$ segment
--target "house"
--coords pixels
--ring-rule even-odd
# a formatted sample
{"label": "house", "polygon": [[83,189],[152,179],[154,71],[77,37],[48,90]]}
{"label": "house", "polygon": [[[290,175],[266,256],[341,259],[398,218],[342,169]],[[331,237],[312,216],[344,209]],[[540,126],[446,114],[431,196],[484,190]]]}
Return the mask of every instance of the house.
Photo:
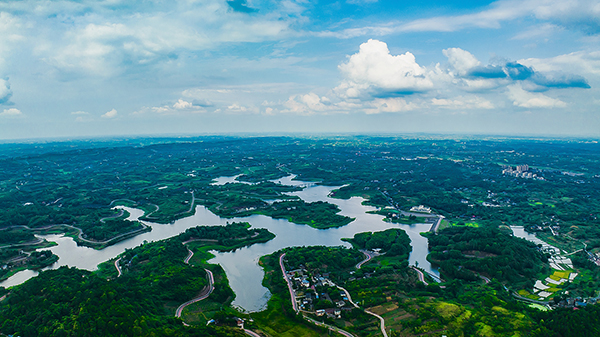
{"label": "house", "polygon": [[414,206],[409,210],[412,212],[429,213],[431,213],[431,208],[423,205],[418,205],[420,206]]}

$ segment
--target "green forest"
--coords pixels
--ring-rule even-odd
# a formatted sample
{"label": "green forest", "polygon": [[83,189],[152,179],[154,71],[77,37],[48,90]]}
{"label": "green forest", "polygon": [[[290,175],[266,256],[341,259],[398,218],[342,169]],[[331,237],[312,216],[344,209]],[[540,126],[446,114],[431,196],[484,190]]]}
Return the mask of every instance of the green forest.
{"label": "green forest", "polygon": [[460,279],[472,281],[478,280],[480,275],[497,280],[514,289],[524,288],[529,289],[533,288],[535,280],[550,274],[547,256],[534,243],[515,237],[509,232],[493,228],[450,227],[441,231],[436,235],[429,237],[429,245],[431,252],[428,256],[428,260],[440,266],[443,276],[450,279]]}
{"label": "green forest", "polygon": [[412,249],[410,245],[410,239],[406,233],[406,232],[400,229],[389,229],[384,231],[371,233],[372,232],[362,233],[358,233],[351,239],[345,239],[349,242],[356,248],[370,250],[379,249],[381,253],[386,254],[386,256],[399,256],[403,259],[408,259],[408,255]]}
{"label": "green forest", "polygon": [[[421,205],[446,218],[437,234],[429,233],[429,261],[439,266],[443,282],[438,284],[426,276],[426,285],[407,263],[411,248],[407,234],[400,229],[362,233],[346,240],[355,247],[293,247],[262,257],[261,264],[265,269],[265,284],[273,295],[265,311],[253,314],[251,328],[268,336],[325,336],[327,332],[294,314],[278,267],[278,254],[285,252],[289,267],[303,267],[330,277],[349,290],[357,304],[385,318],[390,336],[444,335],[451,336],[592,336],[598,333],[597,306],[592,304],[600,294],[600,272],[594,258],[600,249],[600,144],[577,139],[542,139],[477,137],[463,138],[429,136],[231,137],[210,136],[202,137],[4,144],[0,145],[0,279],[25,268],[38,269],[53,263],[58,257],[45,250],[51,243],[38,239],[39,235],[65,233],[80,243],[99,249],[149,229],[114,206],[123,205],[144,210],[141,221],[168,224],[193,214],[199,205],[222,217],[231,218],[264,215],[325,230],[346,226],[356,220],[340,213],[340,207],[323,201],[307,202],[292,194],[303,187],[281,185],[272,181],[295,174],[296,179],[333,187],[332,198],[360,197],[388,222],[412,224],[423,220],[408,213],[411,207]],[[112,259],[93,272],[64,268],[46,271],[22,285],[0,291],[0,332],[25,336],[226,336],[243,335],[239,330],[217,325],[203,325],[213,316],[230,323],[233,315],[249,319],[230,305],[234,297],[222,268],[207,264],[211,250],[225,251],[272,239],[275,235],[240,222],[225,226],[197,227],[168,240],[146,244],[122,253],[118,263],[124,273],[119,278]],[[521,226],[569,255],[578,278],[565,284],[550,303],[583,297],[593,301],[573,308],[540,311],[516,299],[511,291],[532,288],[535,281],[551,275],[546,256],[535,244],[511,236],[508,226]],[[348,312],[343,321],[328,321],[361,336],[378,336],[377,321],[361,310]],[[205,268],[215,274],[216,291],[205,301],[183,313],[183,319],[197,323],[188,328],[173,314],[178,305],[196,296],[207,285]],[[532,178],[503,174],[503,170],[525,164]],[[378,250],[380,255],[356,269],[365,256],[356,249]],[[215,178],[237,176],[236,182],[218,185]],[[183,262],[190,248],[195,254],[189,265]]]}
{"label": "green forest", "polygon": [[[133,249],[127,250],[119,257],[123,275],[118,277],[112,261],[102,264],[97,272],[90,272],[67,267],[41,272],[39,276],[7,291],[0,287],[7,298],[0,302],[0,329],[1,333],[30,336],[244,336],[239,330],[225,327],[197,325],[186,327],[180,319],[173,317],[178,305],[194,297],[207,285],[205,266],[197,266],[183,263],[189,251],[182,243],[191,239],[208,240],[210,248],[228,250],[258,242],[266,242],[275,236],[264,229],[250,229],[247,223],[235,223],[227,226],[194,227],[173,238],[144,244]],[[227,285],[214,291],[210,298],[214,301],[227,305],[235,296]],[[207,266],[217,273],[223,273],[219,266]]]}

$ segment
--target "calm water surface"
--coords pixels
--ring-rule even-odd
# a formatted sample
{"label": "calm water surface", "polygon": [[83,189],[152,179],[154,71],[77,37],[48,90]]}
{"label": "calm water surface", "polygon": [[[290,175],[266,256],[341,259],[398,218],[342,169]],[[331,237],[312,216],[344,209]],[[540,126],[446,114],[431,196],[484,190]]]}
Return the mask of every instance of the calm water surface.
{"label": "calm water surface", "polygon": [[[427,240],[418,233],[428,231],[431,225],[427,224],[404,225],[382,222],[384,216],[365,213],[377,208],[362,205],[363,198],[355,197],[345,200],[335,199],[328,196],[335,187],[320,186],[313,183],[293,180],[293,175],[277,180],[278,183],[299,186],[309,186],[301,191],[289,193],[298,196],[307,202],[324,201],[337,205],[341,210],[341,214],[357,219],[344,227],[322,230],[315,229],[305,225],[298,225],[282,219],[274,219],[260,214],[242,218],[227,219],[218,217],[203,206],[197,206],[195,215],[176,221],[172,224],[162,224],[146,223],[152,227],[152,231],[123,241],[102,250],[96,250],[86,247],[78,246],[71,238],[60,235],[48,235],[42,237],[59,244],[49,249],[61,258],[50,268],[57,268],[64,265],[77,267],[81,269],[95,270],[98,264],[121,254],[125,249],[135,247],[146,241],[156,241],[177,235],[188,228],[200,225],[220,225],[235,221],[245,221],[257,228],[265,228],[277,235],[274,239],[266,243],[258,244],[225,253],[213,252],[216,257],[209,262],[221,264],[227,274],[231,287],[236,294],[234,305],[247,311],[258,311],[264,308],[270,296],[268,290],[261,285],[264,273],[257,261],[260,257],[290,246],[300,246],[321,245],[334,246],[341,245],[349,247],[341,238],[351,238],[356,233],[368,231],[379,231],[391,228],[403,228],[412,240],[413,249],[409,259],[410,263],[418,266],[435,275],[439,275],[438,271],[425,259],[428,253]],[[19,284],[36,275],[34,271],[24,271],[17,274],[0,284],[5,287]],[[140,210],[122,207],[131,213],[129,219],[137,219],[144,213]],[[236,182],[230,177],[225,177],[218,181]]]}

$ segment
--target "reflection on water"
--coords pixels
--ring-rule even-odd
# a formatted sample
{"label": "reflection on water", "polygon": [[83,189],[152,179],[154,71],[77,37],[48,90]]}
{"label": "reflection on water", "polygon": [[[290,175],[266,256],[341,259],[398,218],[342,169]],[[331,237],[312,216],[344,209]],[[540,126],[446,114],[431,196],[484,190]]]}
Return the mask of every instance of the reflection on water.
{"label": "reflection on water", "polygon": [[[71,238],[60,235],[43,236],[49,241],[57,242],[58,246],[49,249],[61,258],[52,268],[67,265],[89,270],[95,270],[98,264],[115,257],[126,249],[135,247],[146,241],[155,241],[174,236],[193,226],[223,224],[235,221],[245,221],[257,228],[266,228],[277,236],[268,242],[241,248],[231,252],[213,252],[216,257],[209,262],[221,264],[227,274],[231,287],[237,295],[233,304],[247,311],[259,311],[265,306],[270,296],[269,291],[261,285],[264,273],[257,261],[260,257],[290,246],[300,246],[323,245],[331,246],[342,245],[349,247],[341,238],[352,238],[356,233],[368,231],[380,231],[390,228],[403,228],[411,239],[413,249],[409,259],[412,265],[416,264],[430,273],[438,275],[437,271],[426,259],[428,252],[427,239],[418,233],[428,231],[431,225],[427,224],[404,225],[384,222],[381,215],[365,213],[377,208],[360,204],[365,200],[357,196],[346,200],[335,199],[328,196],[334,187],[320,186],[313,183],[296,181],[292,176],[280,179],[278,183],[287,183],[299,186],[310,186],[301,191],[290,193],[298,196],[307,202],[324,201],[338,205],[342,214],[356,219],[351,224],[338,228],[320,230],[304,225],[295,224],[283,219],[275,219],[261,215],[254,215],[243,218],[226,219],[218,217],[203,206],[197,206],[195,215],[165,225],[161,224],[146,223],[152,227],[152,232],[144,233],[101,250],[78,246]],[[18,274],[1,283],[0,286],[10,286],[22,283],[27,279],[36,275],[36,272],[27,271]],[[122,207],[131,213],[130,219],[138,219],[142,214],[141,210]]]}

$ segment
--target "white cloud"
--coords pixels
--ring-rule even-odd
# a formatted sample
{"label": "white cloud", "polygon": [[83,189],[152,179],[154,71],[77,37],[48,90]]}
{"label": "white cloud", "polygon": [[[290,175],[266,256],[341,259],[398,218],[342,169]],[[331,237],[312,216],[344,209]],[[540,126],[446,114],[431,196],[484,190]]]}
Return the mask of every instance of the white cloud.
{"label": "white cloud", "polygon": [[8,109],[4,109],[3,112],[0,113],[0,117],[8,117],[6,118],[13,117],[18,117],[22,116],[22,112],[18,109],[14,108],[10,108]]}
{"label": "white cloud", "polygon": [[549,97],[540,93],[533,93],[523,90],[520,85],[514,85],[508,86],[508,95],[511,100],[513,100],[513,104],[516,106],[528,108],[557,108],[566,107],[566,103],[560,100]]}
{"label": "white cloud", "polygon": [[443,50],[443,54],[447,57],[450,64],[459,75],[463,76],[467,74],[470,70],[482,64],[472,54],[467,51],[463,50],[459,48],[449,48]]}
{"label": "white cloud", "polygon": [[491,79],[460,79],[455,82],[465,90],[471,92],[475,92],[488,91],[497,88],[502,85],[509,82],[505,80]]}
{"label": "white cloud", "polygon": [[189,102],[179,99],[173,106],[173,108],[178,109],[189,109],[193,107],[193,104]]}
{"label": "white cloud", "polygon": [[100,116],[104,118],[110,118],[108,119],[114,118],[118,115],[117,110],[113,109]]}
{"label": "white cloud", "polygon": [[535,68],[537,71],[552,72],[562,71],[563,72],[570,72],[584,76],[591,74],[600,75],[600,51],[580,51],[567,54],[559,55],[555,57],[542,59],[543,58],[530,58],[519,60],[519,63]]}
{"label": "white cloud", "polygon": [[14,48],[15,43],[23,40],[24,38],[20,32],[22,27],[21,21],[16,17],[6,12],[0,11],[0,71],[5,67],[6,59]]}
{"label": "white cloud", "polygon": [[511,40],[525,40],[537,38],[549,38],[553,34],[554,34],[558,31],[562,30],[562,28],[556,25],[548,23],[543,23],[545,24],[538,25],[525,30],[516,34]]}
{"label": "white cloud", "polygon": [[302,14],[304,8],[300,6],[292,6],[286,2],[275,2],[274,6],[265,8],[251,15],[233,11],[226,1],[220,0],[186,1],[179,0],[168,6],[154,3],[142,9],[137,6],[127,6],[122,10],[116,10],[108,3],[86,3],[81,6],[63,6],[56,4],[43,3],[44,10],[32,11],[32,6],[19,7],[18,10],[26,12],[31,19],[29,24],[41,31],[34,49],[38,57],[57,69],[71,73],[81,72],[88,75],[107,77],[115,76],[137,66],[161,62],[165,63],[176,62],[177,56],[190,52],[213,50],[223,43],[254,42],[277,40],[292,34],[291,26],[297,22],[304,20]]}
{"label": "white cloud", "polygon": [[[368,114],[401,112],[415,110],[487,110],[494,109],[498,106],[505,106],[507,97],[514,106],[532,108],[540,107],[551,108],[566,107],[566,102],[532,91],[539,90],[560,90],[566,88],[590,88],[584,78],[570,75],[560,76],[542,73],[518,63],[506,61],[501,65],[493,65],[483,66],[479,60],[468,51],[458,48],[443,49],[443,53],[448,59],[448,66],[442,66],[438,63],[432,68],[423,67],[416,63],[414,56],[409,52],[396,56],[392,55],[384,42],[373,40],[361,44],[359,52],[351,56],[338,67],[343,77],[341,83],[330,91],[327,96],[320,96],[314,93],[292,95],[283,103],[284,109],[269,110],[269,114],[275,111],[305,115],[363,111]],[[471,93],[475,92],[494,98],[490,100]],[[506,90],[507,96],[501,95]]]}
{"label": "white cloud", "polygon": [[247,107],[239,105],[240,104],[235,103],[230,105],[226,108],[230,111],[235,112],[245,112],[249,109]]}
{"label": "white cloud", "polygon": [[4,79],[0,79],[0,104],[8,102],[12,95],[12,91],[11,91],[9,82],[8,81]]}
{"label": "white cloud", "polygon": [[391,22],[378,26],[370,26],[346,29],[341,31],[328,31],[316,33],[320,36],[331,36],[341,38],[351,38],[361,36],[380,36],[403,32],[452,32],[473,27],[479,28],[498,29],[505,22],[527,17],[534,17],[539,20],[548,21],[552,23],[594,34],[600,34],[600,0],[500,0],[492,3],[484,10],[471,14],[451,16],[442,16],[415,20],[407,22]]}
{"label": "white cloud", "polygon": [[346,2],[350,4],[362,5],[374,3],[378,2],[378,0],[347,0]]}
{"label": "white cloud", "polygon": [[89,115],[89,113],[84,111],[75,111],[70,113],[72,114],[70,115]]}
{"label": "white cloud", "polygon": [[386,112],[388,113],[403,112],[412,110],[418,108],[418,105],[414,103],[407,103],[405,99],[399,98],[378,98],[367,104],[364,108],[365,113],[369,114],[382,113]]}
{"label": "white cloud", "polygon": [[313,92],[303,95],[294,95],[290,97],[284,104],[285,108],[282,112],[289,113],[293,113],[305,115],[310,115],[319,112],[325,112],[333,110],[335,108],[327,97],[321,97]]}
{"label": "white cloud", "polygon": [[433,87],[433,83],[426,75],[426,69],[415,62],[415,56],[409,52],[399,55],[391,55],[386,43],[376,40],[370,39],[368,42],[361,44],[359,52],[349,57],[348,62],[340,64],[339,68],[345,78],[345,80],[337,91],[342,93],[348,97],[358,97],[364,89],[371,89],[392,92],[410,92],[427,90]]}
{"label": "white cloud", "polygon": [[476,96],[472,97],[465,97],[459,96],[454,99],[434,98],[431,101],[432,105],[443,108],[452,109],[493,109],[494,105],[489,101],[480,97]]}

